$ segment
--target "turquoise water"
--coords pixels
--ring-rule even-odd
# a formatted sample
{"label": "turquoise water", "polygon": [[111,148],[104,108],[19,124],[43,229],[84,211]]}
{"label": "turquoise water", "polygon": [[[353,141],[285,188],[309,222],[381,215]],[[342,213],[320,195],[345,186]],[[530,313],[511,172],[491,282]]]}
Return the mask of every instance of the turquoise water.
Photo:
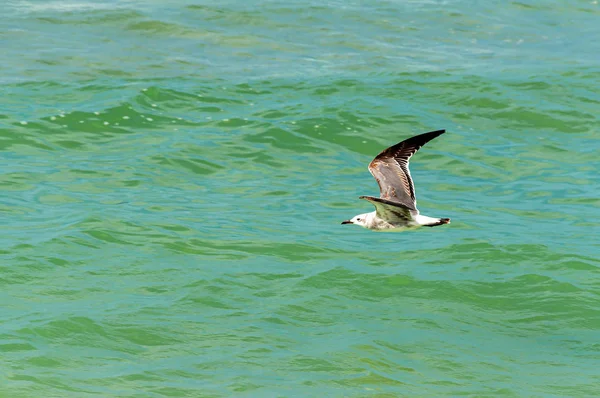
{"label": "turquoise water", "polygon": [[[598,192],[600,109],[600,7],[597,1],[325,1],[14,1],[3,3],[0,30],[3,54],[0,58],[1,241],[0,282],[0,397],[284,397],[595,396],[600,384],[600,222],[600,198]],[[378,151],[411,135],[442,128],[449,130],[414,156],[411,166],[422,213],[452,219],[452,225],[397,234],[375,233],[339,223],[372,207],[356,197],[379,193],[365,166]]]}

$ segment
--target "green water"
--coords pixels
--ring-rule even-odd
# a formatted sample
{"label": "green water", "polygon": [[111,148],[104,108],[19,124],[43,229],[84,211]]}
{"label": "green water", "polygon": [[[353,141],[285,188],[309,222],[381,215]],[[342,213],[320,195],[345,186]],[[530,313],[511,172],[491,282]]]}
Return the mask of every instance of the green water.
{"label": "green water", "polygon": [[[600,204],[598,171],[600,167],[600,7],[597,1],[290,1],[30,1],[12,0],[1,4],[0,111],[1,188],[0,287],[0,397],[437,397],[441,396],[586,397],[600,394]],[[411,166],[422,213],[452,219],[451,225],[397,234],[376,233],[339,223],[372,207],[356,197],[379,193],[365,166],[378,151],[411,135],[442,128],[449,130],[414,156]]]}

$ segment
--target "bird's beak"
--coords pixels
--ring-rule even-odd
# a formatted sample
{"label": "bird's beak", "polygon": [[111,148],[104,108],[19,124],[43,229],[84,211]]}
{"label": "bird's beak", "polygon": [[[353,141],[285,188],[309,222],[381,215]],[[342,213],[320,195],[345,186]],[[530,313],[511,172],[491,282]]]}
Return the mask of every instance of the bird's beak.
{"label": "bird's beak", "polygon": [[347,221],[342,221],[341,224],[353,224],[353,222],[349,220],[345,220]]}

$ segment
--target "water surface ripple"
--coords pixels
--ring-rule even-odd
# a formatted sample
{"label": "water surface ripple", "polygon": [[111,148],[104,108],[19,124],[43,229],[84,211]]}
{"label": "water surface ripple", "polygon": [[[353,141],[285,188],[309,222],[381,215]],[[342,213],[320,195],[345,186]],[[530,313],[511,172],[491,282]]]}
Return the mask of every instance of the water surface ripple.
{"label": "water surface ripple", "polygon": [[[16,1],[3,5],[0,126],[2,234],[0,238],[0,354],[0,397],[47,397],[412,396],[595,396],[600,382],[600,294],[600,201],[598,197],[600,76],[599,5],[594,1],[494,1],[478,4],[466,1],[302,2],[275,0],[258,4],[236,1]],[[450,226],[398,234],[382,234],[340,225],[340,221],[371,208],[357,196],[378,191],[365,165],[383,148],[411,135],[442,128],[449,131],[420,151],[411,164],[421,211],[428,215],[453,218]]]}

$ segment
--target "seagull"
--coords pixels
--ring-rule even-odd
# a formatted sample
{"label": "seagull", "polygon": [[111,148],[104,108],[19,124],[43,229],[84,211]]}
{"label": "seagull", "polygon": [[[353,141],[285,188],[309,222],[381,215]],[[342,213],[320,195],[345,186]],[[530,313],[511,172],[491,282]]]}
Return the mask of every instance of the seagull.
{"label": "seagull", "polygon": [[416,207],[415,189],[409,170],[409,159],[424,145],[431,140],[443,134],[446,130],[437,130],[412,137],[388,148],[375,157],[368,167],[370,172],[376,180],[380,189],[380,197],[366,196],[358,197],[372,203],[377,211],[357,215],[350,220],[344,221],[340,224],[355,224],[373,230],[401,231],[422,226],[432,227],[451,223],[449,218],[435,218],[421,215]]}

